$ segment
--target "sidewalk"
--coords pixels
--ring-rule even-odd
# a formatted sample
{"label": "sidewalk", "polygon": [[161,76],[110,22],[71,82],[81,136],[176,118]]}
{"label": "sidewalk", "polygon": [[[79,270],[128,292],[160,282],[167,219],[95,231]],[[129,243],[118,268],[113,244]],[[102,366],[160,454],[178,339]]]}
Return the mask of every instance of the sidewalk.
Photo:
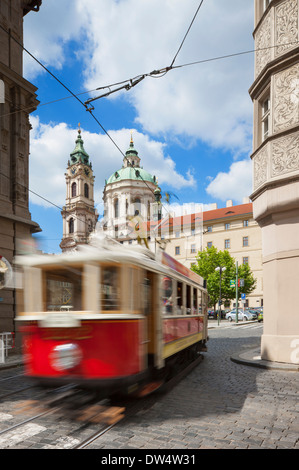
{"label": "sidewalk", "polygon": [[[292,371],[299,372],[299,364],[285,363],[273,362],[261,359],[261,353],[260,348],[256,348],[231,356],[231,360],[236,363],[267,369],[272,369],[286,371]],[[208,325],[208,329],[221,328],[226,327],[240,327],[251,324],[258,324],[257,321],[239,321],[238,323],[234,322],[229,322],[223,319],[218,324],[218,320],[209,319]]]}
{"label": "sidewalk", "polygon": [[19,354],[11,352],[11,354],[10,352],[6,358],[5,356],[5,361],[4,363],[0,363],[0,370],[10,369],[16,367],[23,365],[23,359],[21,354]]}

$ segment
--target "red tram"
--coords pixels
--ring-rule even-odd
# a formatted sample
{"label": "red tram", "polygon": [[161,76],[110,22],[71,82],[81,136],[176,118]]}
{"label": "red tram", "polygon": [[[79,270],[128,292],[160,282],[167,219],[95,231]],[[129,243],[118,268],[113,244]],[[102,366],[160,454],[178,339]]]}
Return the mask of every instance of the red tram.
{"label": "red tram", "polygon": [[22,336],[26,375],[34,379],[39,383],[49,385],[75,384],[80,387],[102,390],[105,395],[119,391],[128,393],[163,382],[177,364],[194,359],[206,347],[207,335],[207,293],[203,286],[203,279],[163,252],[156,255],[141,246],[126,246],[106,241],[102,247],[85,246],[75,253],[66,253],[59,255],[35,255],[20,257],[16,262],[23,267],[23,288],[20,292],[19,309],[17,319]]}

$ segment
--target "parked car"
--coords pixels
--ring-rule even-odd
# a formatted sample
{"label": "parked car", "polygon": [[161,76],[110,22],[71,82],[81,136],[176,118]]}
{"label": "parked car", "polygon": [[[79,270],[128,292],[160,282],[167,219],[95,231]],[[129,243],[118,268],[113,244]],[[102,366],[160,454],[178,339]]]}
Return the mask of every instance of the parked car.
{"label": "parked car", "polygon": [[[238,320],[242,321],[245,320],[245,321],[252,320],[256,320],[257,318],[257,313],[250,309],[246,309],[244,312],[244,309],[240,308],[238,308]],[[226,318],[229,322],[230,321],[236,320],[236,307],[226,314]]]}

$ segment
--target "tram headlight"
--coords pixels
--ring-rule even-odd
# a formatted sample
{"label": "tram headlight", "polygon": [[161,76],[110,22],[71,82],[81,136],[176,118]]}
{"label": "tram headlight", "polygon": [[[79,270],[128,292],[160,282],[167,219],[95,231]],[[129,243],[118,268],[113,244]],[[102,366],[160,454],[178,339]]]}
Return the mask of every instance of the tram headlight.
{"label": "tram headlight", "polygon": [[73,368],[80,363],[82,356],[81,350],[77,344],[71,343],[66,343],[68,344],[63,344],[55,346],[52,351],[50,359],[53,367],[57,370],[61,371]]}

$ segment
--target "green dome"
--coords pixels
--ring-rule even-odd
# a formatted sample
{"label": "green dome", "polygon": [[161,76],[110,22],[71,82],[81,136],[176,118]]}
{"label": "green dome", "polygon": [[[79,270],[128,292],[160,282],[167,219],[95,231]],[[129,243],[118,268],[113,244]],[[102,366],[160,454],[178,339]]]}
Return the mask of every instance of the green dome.
{"label": "green dome", "polygon": [[146,180],[144,181],[150,182],[154,184],[157,184],[156,177],[152,175],[145,170],[139,167],[133,168],[135,167],[125,167],[127,168],[122,168],[113,173],[109,178],[106,183],[107,184],[117,183],[121,181],[128,180],[141,181]]}

